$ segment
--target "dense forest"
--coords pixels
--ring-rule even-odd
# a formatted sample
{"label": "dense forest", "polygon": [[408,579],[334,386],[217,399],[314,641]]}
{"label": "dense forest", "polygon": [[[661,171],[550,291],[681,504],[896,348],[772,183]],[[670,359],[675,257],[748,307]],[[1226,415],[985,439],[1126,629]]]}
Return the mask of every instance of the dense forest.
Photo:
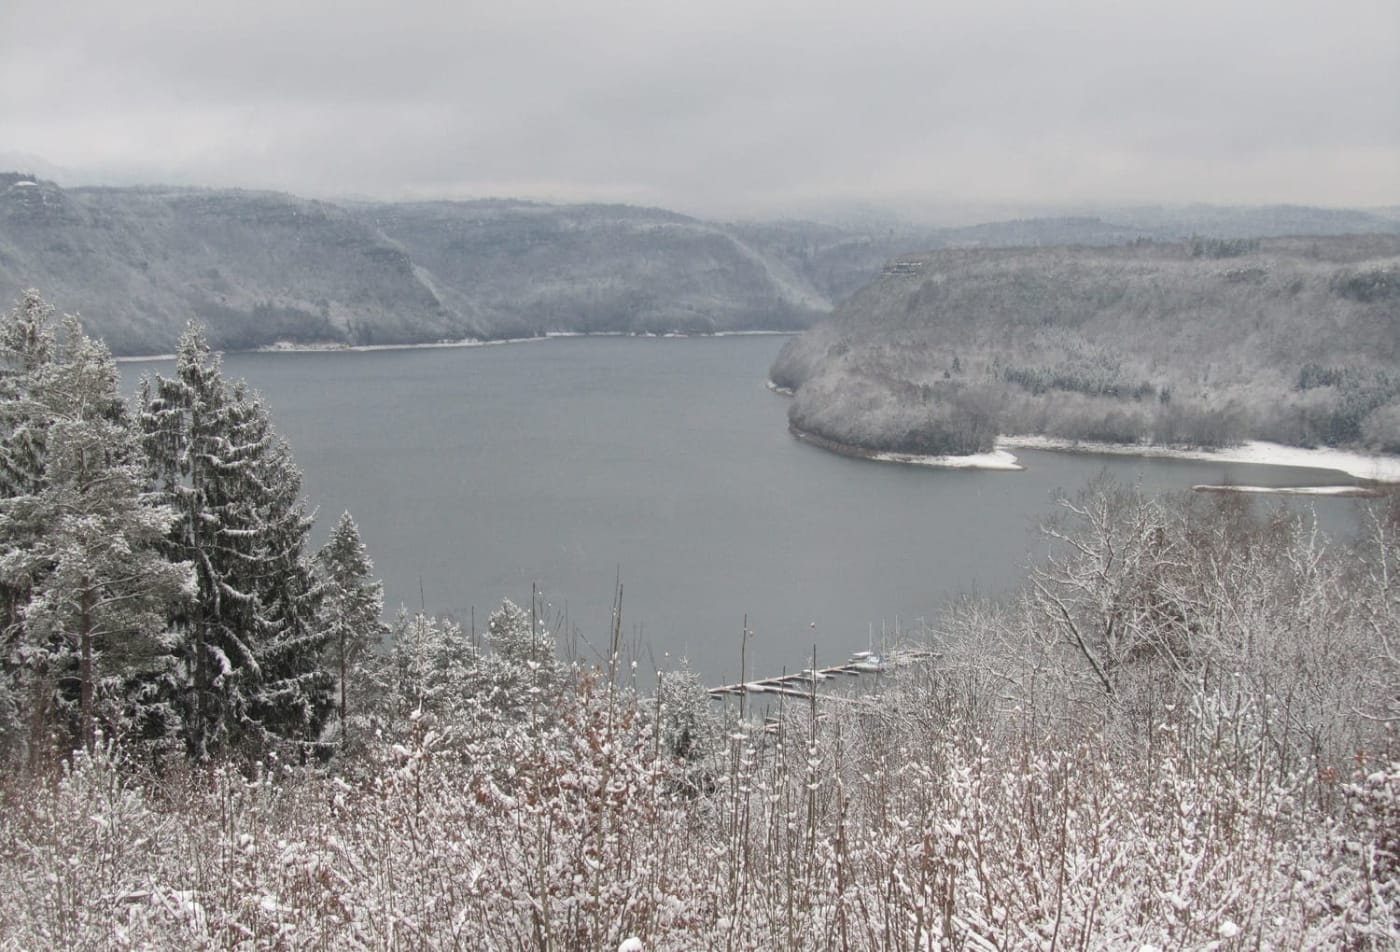
{"label": "dense forest", "polygon": [[380,587],[348,513],[314,554],[296,467],[254,392],[227,378],[198,327],[184,333],[173,376],[149,378],[130,408],[121,400],[109,351],[30,293],[0,322],[0,730],[5,768],[0,785],[0,947],[137,948],[941,949],[946,948],[1393,948],[1400,939],[1400,642],[1400,498],[1362,510],[1356,539],[1328,540],[1297,510],[1255,511],[1236,497],[1151,497],[1101,481],[1064,500],[1044,523],[1045,555],[1012,598],[962,601],[920,636],[936,659],[882,676],[875,690],[780,698],[764,723],[718,707],[688,671],[660,671],[654,693],[638,694],[621,653],[621,591],[615,607],[612,651],[599,666],[565,663],[533,608],[503,603],[480,634],[422,613],[382,623]]}
{"label": "dense forest", "polygon": [[1372,235],[1269,239],[1201,238],[1175,243],[1140,241],[1120,247],[946,250],[900,257],[824,322],[789,343],[771,369],[772,382],[796,393],[790,416],[793,428],[848,447],[939,455],[987,451],[1000,433],[1119,443],[1147,442],[1213,447],[1252,438],[1305,446],[1326,445],[1400,452],[1400,237]]}

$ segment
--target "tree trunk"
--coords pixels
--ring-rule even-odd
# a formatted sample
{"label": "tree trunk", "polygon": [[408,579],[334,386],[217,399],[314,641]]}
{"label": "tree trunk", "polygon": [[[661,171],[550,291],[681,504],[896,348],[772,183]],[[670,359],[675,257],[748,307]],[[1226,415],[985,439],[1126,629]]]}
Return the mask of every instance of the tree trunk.
{"label": "tree trunk", "polygon": [[79,622],[80,660],[79,676],[81,693],[80,716],[80,731],[85,749],[91,754],[95,745],[94,714],[93,630],[92,611],[92,590],[86,579],[80,597],[80,609]]}
{"label": "tree trunk", "polygon": [[341,631],[339,642],[339,661],[340,695],[339,713],[342,744],[343,750],[348,744],[348,724],[346,718],[347,706],[346,702],[347,654],[347,632]]}

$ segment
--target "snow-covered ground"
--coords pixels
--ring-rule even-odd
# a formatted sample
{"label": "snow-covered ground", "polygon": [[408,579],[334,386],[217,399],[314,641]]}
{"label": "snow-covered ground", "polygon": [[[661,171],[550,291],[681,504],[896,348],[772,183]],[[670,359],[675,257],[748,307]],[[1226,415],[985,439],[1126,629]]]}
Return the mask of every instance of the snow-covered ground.
{"label": "snow-covered ground", "polygon": [[271,353],[369,352],[419,349],[432,349],[478,347],[510,343],[523,343],[543,340],[546,338],[530,337],[486,341],[473,338],[410,344],[353,345],[334,342],[310,343],[296,343],[280,341],[257,348],[256,352]]}
{"label": "snow-covered ground", "polygon": [[876,460],[951,469],[973,469],[1003,471],[1019,471],[1024,469],[1015,456],[1007,450],[999,448],[986,453],[952,456],[928,456],[913,454],[889,453],[875,453],[871,458]]}
{"label": "snow-covered ground", "polygon": [[470,338],[411,344],[353,345],[333,342],[301,344],[282,341],[256,348],[258,352],[294,353],[315,352],[364,352],[394,350],[476,347],[537,342],[559,338],[596,337],[624,337],[686,339],[694,337],[771,336],[791,336],[791,331],[722,331],[709,334],[610,332],[549,331],[540,336],[485,340]]}
{"label": "snow-covered ground", "polygon": [[[1247,441],[1237,446],[1218,449],[1193,449],[1154,445],[1130,445],[1074,441],[1037,436],[1005,436],[997,440],[998,449],[1030,449],[1097,453],[1293,467],[1339,472],[1360,480],[1400,484],[1400,456],[1372,455],[1331,448],[1308,449],[1263,441]],[[1295,487],[1290,491],[1336,492],[1338,487]],[[1277,491],[1262,486],[1255,491]]]}
{"label": "snow-covered ground", "polygon": [[[1012,451],[1022,449],[1105,454],[1292,467],[1340,473],[1358,480],[1384,484],[1400,484],[1400,456],[1372,455],[1330,448],[1310,449],[1260,441],[1248,441],[1238,446],[1213,450],[1184,448],[1147,444],[1131,445],[1078,441],[1024,435],[999,437],[992,452],[957,456],[933,456],[890,452],[870,454],[868,458],[881,461],[950,469],[975,469],[995,471],[1018,471],[1026,469]],[[1197,486],[1197,490],[1304,495],[1371,495],[1367,487],[1333,484],[1326,485],[1283,487],[1255,486]],[[768,387],[780,393],[785,392],[770,382]]]}
{"label": "snow-covered ground", "polygon": [[1252,494],[1297,495],[1352,497],[1372,497],[1383,495],[1385,491],[1366,486],[1325,486],[1279,487],[1221,484],[1199,484],[1192,487],[1197,492],[1228,492]]}

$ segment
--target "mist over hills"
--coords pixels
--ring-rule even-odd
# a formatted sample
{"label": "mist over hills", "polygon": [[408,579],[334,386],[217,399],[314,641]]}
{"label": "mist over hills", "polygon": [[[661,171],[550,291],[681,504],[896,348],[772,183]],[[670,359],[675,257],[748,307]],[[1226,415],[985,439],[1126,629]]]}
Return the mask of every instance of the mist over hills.
{"label": "mist over hills", "polygon": [[382,203],[313,201],[281,193],[166,187],[62,187],[30,174],[0,172],[0,300],[8,305],[23,288],[36,287],[61,311],[81,313],[89,332],[103,337],[116,354],[167,353],[190,318],[205,323],[213,346],[232,351],[279,343],[368,345],[535,336],[549,332],[706,333],[740,330],[795,330],[808,326],[879,274],[885,262],[910,250],[1067,244],[1108,245],[1187,234],[1400,233],[1400,220],[1379,214],[1313,209],[1125,209],[1112,222],[1096,216],[1032,219],[955,228],[937,228],[874,220],[836,225],[809,222],[717,223],[660,209],[610,205],[555,205],[503,200]]}
{"label": "mist over hills", "polygon": [[1344,445],[1400,452],[1400,234],[1254,239],[1218,238],[1094,247],[945,250],[902,256],[826,320],[788,343],[771,369],[773,383],[796,392],[789,419],[796,430],[851,449],[942,455],[985,451],[999,434],[1036,434],[1069,439],[1215,446],[1253,437],[1300,445]]}

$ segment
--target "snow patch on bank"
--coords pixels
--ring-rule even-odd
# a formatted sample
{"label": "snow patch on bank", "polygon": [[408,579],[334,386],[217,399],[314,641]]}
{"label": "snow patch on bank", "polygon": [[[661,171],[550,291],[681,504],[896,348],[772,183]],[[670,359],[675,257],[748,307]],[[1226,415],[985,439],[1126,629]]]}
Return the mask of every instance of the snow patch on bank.
{"label": "snow patch on bank", "polygon": [[[794,436],[837,453],[872,460],[947,469],[969,469],[999,471],[1021,471],[1026,468],[1011,450],[1022,449],[1104,454],[1276,466],[1331,471],[1350,476],[1363,484],[1278,487],[1263,486],[1201,485],[1192,488],[1202,492],[1234,492],[1296,495],[1369,497],[1384,494],[1386,486],[1400,485],[1400,457],[1366,454],[1328,448],[1310,449],[1260,441],[1249,441],[1238,446],[1214,450],[1183,448],[1149,444],[1130,445],[1067,440],[1040,436],[1007,436],[998,438],[992,452],[957,456],[934,456],[893,452],[864,451],[791,428]],[[780,393],[784,391],[769,380],[768,388]]]}
{"label": "snow patch on bank", "polygon": [[1024,469],[1010,452],[999,450],[976,454],[940,456],[878,451],[839,442],[808,432],[790,424],[789,431],[795,438],[831,452],[859,459],[914,465],[945,469],[971,469],[1001,471],[1016,471]]}
{"label": "snow patch on bank", "polygon": [[892,462],[946,469],[968,469],[1006,471],[1020,471],[1025,469],[1013,454],[1003,449],[998,449],[985,453],[949,456],[930,456],[911,454],[882,452],[872,454],[869,458],[879,461]]}
{"label": "snow patch on bank", "polygon": [[409,344],[353,345],[338,342],[300,343],[280,341],[258,347],[255,352],[268,353],[366,352],[400,350],[482,347],[511,344],[536,343],[560,338],[621,337],[645,339],[693,339],[758,336],[790,336],[795,332],[758,330],[754,331],[721,331],[712,333],[692,334],[673,332],[662,333],[611,331],[596,332],[548,331],[539,336],[493,339],[468,338]]}
{"label": "snow patch on bank", "polygon": [[[1347,450],[1328,448],[1307,449],[1263,441],[1246,441],[1238,446],[1215,449],[1195,449],[1146,444],[1117,444],[1075,441],[1039,436],[1004,436],[997,440],[998,448],[1027,449],[1112,454],[1315,469],[1340,472],[1359,480],[1400,484],[1400,456],[1369,455]],[[1276,492],[1280,490],[1260,487],[1261,491]],[[1301,487],[1307,489],[1321,489],[1326,487]]]}
{"label": "snow patch on bank", "polygon": [[1344,486],[1317,486],[1283,487],[1257,486],[1224,484],[1201,484],[1192,487],[1193,491],[1208,493],[1231,493],[1322,496],[1372,498],[1386,495],[1386,490],[1364,485]]}
{"label": "snow patch on bank", "polygon": [[[526,343],[546,340],[541,337],[492,340],[466,339],[409,344],[353,345],[338,342],[297,343],[282,341],[260,346],[249,351],[226,351],[222,353],[294,353],[299,354],[368,352],[425,349],[481,347],[512,343]],[[172,361],[176,359],[176,354],[134,355],[115,357],[116,362],[143,362]]]}
{"label": "snow patch on bank", "polygon": [[472,338],[408,344],[352,345],[336,342],[306,343],[296,343],[281,341],[255,348],[254,353],[330,353],[363,352],[480,347],[516,343],[526,343],[544,340],[538,337],[493,340],[483,340]]}

